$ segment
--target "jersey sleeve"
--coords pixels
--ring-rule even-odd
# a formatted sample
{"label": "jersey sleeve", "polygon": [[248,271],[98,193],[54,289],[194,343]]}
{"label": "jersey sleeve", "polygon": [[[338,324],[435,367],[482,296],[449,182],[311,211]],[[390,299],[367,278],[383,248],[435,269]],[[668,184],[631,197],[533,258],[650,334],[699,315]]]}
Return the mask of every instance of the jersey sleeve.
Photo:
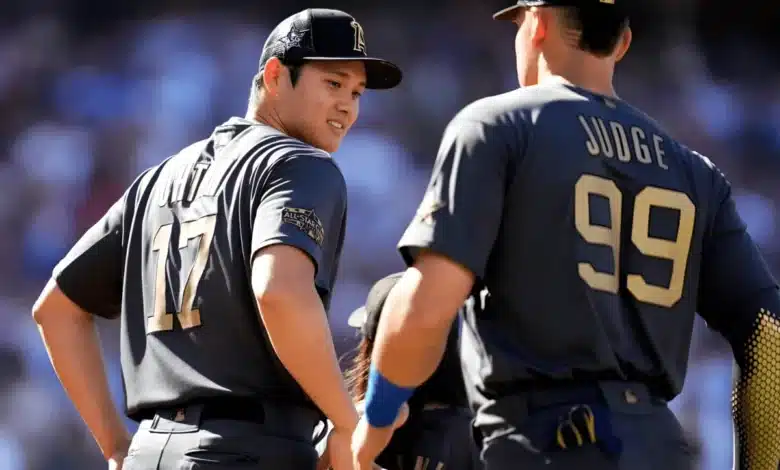
{"label": "jersey sleeve", "polygon": [[780,291],[758,248],[748,234],[744,223],[737,212],[730,190],[726,189],[724,197],[715,216],[703,255],[699,291],[699,312],[712,328],[721,333],[730,343],[738,366],[732,399],[736,439],[736,459],[738,469],[775,469],[780,459],[780,434],[776,425],[780,420],[780,402],[776,398],[780,392],[780,319]]}
{"label": "jersey sleeve", "polygon": [[400,240],[398,247],[407,264],[411,265],[420,249],[427,249],[445,256],[469,269],[478,277],[483,277],[487,261],[498,232],[502,216],[508,164],[512,148],[506,137],[501,135],[502,128],[497,125],[466,117],[456,117],[445,130],[429,184],[416,214]]}
{"label": "jersey sleeve", "polygon": [[698,295],[698,311],[711,327],[725,336],[732,344],[739,343],[749,336],[751,327],[761,306],[759,300],[765,291],[776,291],[778,285],[761,253],[747,231],[746,226],[739,214],[727,183],[723,183],[723,188],[720,192],[719,202],[709,232],[704,241]]}
{"label": "jersey sleeve", "polygon": [[123,232],[125,209],[128,192],[105,213],[102,218],[87,231],[60,262],[55,266],[52,277],[65,295],[85,311],[107,318],[115,318],[121,313],[122,281],[124,251]]}
{"label": "jersey sleeve", "polygon": [[256,189],[255,198],[259,201],[254,217],[252,232],[252,259],[261,249],[277,244],[284,244],[298,248],[310,257],[315,267],[317,279],[328,279],[337,262],[332,254],[336,252],[341,230],[346,214],[347,193],[344,178],[338,167],[327,157],[307,155],[285,157],[274,165],[261,187]]}

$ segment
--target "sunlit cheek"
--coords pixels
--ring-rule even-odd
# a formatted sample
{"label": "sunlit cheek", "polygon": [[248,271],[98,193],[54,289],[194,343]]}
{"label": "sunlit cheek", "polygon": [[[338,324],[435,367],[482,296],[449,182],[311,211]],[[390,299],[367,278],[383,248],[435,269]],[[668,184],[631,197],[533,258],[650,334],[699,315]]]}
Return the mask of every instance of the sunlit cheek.
{"label": "sunlit cheek", "polygon": [[351,118],[351,122],[350,120],[349,125],[350,127],[358,120],[360,108],[359,101],[356,100],[353,106],[352,111],[350,114]]}

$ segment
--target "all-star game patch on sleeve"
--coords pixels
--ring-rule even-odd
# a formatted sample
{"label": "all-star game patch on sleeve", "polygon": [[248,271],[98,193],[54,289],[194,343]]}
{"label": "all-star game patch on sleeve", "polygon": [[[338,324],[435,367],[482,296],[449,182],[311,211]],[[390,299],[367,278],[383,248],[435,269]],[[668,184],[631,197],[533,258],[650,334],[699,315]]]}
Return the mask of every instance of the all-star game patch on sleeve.
{"label": "all-star game patch on sleeve", "polygon": [[295,226],[300,230],[308,235],[317,245],[321,247],[324,240],[324,228],[316,213],[312,210],[288,207],[282,208],[282,223],[287,224],[291,224]]}
{"label": "all-star game patch on sleeve", "polygon": [[325,285],[336,267],[337,258],[334,254],[340,250],[343,224],[346,214],[346,186],[342,173],[330,158],[316,155],[305,154],[286,156],[274,165],[258,197],[260,201],[255,214],[252,232],[252,259],[260,249],[276,244],[286,244],[304,251],[314,262],[317,273],[318,285]]}

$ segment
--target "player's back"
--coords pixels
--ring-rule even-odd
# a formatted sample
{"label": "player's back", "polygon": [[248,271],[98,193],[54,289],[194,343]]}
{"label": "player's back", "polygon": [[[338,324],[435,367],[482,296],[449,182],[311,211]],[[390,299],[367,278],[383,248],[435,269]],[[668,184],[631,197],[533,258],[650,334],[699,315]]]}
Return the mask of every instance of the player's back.
{"label": "player's back", "polygon": [[[216,129],[210,138],[196,143],[148,171],[134,183],[134,202],[127,205],[126,214],[130,221],[127,236],[122,314],[122,363],[130,413],[200,398],[225,395],[284,401],[294,404],[307,404],[309,400],[277,359],[264,332],[252,291],[250,277],[252,256],[260,247],[253,243],[254,217],[270,186],[286,184],[274,174],[275,168],[294,159],[314,159],[323,168],[341,176],[328,154],[258,123],[234,118]],[[338,241],[327,255],[337,261],[343,238],[343,225],[336,228],[340,233],[324,234],[316,217],[302,209],[284,209],[281,223],[294,224],[315,241],[325,237]],[[318,273],[317,284],[327,307],[335,273],[324,269]],[[283,234],[279,234],[265,243],[282,242]]]}
{"label": "player's back", "polygon": [[625,103],[561,83],[556,83],[519,90],[472,104],[472,116],[497,123],[513,150],[507,173],[502,223],[487,266],[485,282],[490,293],[484,300],[484,311],[476,316],[477,327],[492,367],[484,379],[490,383],[512,383],[540,375],[555,379],[574,378],[630,379],[650,382],[659,394],[671,397],[681,389],[695,312],[700,254],[712,207],[716,179],[709,162],[681,146],[646,116]]}

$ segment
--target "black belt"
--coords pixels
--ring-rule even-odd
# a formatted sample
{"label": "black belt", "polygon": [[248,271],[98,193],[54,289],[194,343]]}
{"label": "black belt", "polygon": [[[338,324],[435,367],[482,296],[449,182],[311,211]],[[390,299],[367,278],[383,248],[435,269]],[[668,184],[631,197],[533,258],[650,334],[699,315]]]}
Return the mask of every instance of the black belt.
{"label": "black belt", "polygon": [[143,412],[142,419],[153,419],[156,424],[161,419],[179,423],[184,422],[191,424],[203,426],[207,421],[224,420],[251,422],[266,426],[272,431],[302,439],[311,439],[317,423],[322,421],[322,414],[312,407],[300,404],[293,404],[247,397],[214,397],[193,400],[186,403],[156,408]]}
{"label": "black belt", "polygon": [[[650,402],[656,404],[666,404],[666,400],[655,394],[651,387],[640,382],[620,381],[564,381],[554,382],[534,383],[513,387],[510,396],[522,396],[526,401],[526,405],[529,410],[578,403],[605,403],[613,405],[618,401],[628,405],[633,405],[643,402]],[[605,389],[604,384],[610,384],[609,389]]]}
{"label": "black belt", "polygon": [[174,420],[177,414],[189,407],[196,406],[201,406],[200,419],[235,420],[261,423],[265,422],[265,410],[266,402],[255,398],[243,397],[213,397],[190,400],[186,402],[156,407],[151,407],[138,411],[134,416],[138,421],[152,419],[157,415]]}
{"label": "black belt", "polygon": [[229,420],[248,421],[263,424],[266,420],[266,408],[274,405],[267,402],[251,398],[232,398],[221,397],[195,401],[193,404],[197,404],[202,406],[201,420]]}

